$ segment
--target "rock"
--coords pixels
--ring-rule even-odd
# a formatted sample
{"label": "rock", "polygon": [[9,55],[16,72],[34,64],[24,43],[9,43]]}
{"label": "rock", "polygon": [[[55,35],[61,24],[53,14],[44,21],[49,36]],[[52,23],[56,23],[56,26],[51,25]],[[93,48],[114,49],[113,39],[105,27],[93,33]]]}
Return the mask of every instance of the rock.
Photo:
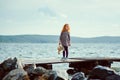
{"label": "rock", "polygon": [[57,76],[57,75],[56,71],[48,70],[44,75],[43,73],[42,78],[46,80],[56,80]]}
{"label": "rock", "polygon": [[10,58],[6,60],[0,64],[0,80],[2,80],[3,77],[12,70],[17,68],[17,58],[11,59],[13,58]]}
{"label": "rock", "polygon": [[89,78],[90,79],[100,79],[105,80],[105,78],[109,77],[107,76],[117,75],[115,71],[114,70],[107,67],[104,67],[99,65],[97,66],[93,69],[89,75],[90,75]]}
{"label": "rock", "polygon": [[78,72],[73,75],[71,80],[85,80],[85,76],[83,72]]}
{"label": "rock", "polygon": [[120,75],[113,75],[106,77],[106,79],[104,80],[120,80]]}
{"label": "rock", "polygon": [[68,69],[67,72],[69,75],[72,75],[76,73],[77,72],[73,69]]}
{"label": "rock", "polygon": [[30,80],[47,80],[45,79],[44,79],[40,76],[35,76],[37,77],[33,77],[35,78]]}
{"label": "rock", "polygon": [[34,64],[28,64],[30,65],[25,65],[24,70],[27,71],[28,74],[30,79],[33,80],[42,80],[41,77],[44,73],[46,73],[47,70],[45,68],[38,66],[40,67],[36,67],[36,65]]}
{"label": "rock", "polygon": [[29,64],[24,67],[25,72],[26,70],[28,74],[30,74],[35,71],[33,70],[36,69],[36,65],[32,64]]}
{"label": "rock", "polygon": [[[56,80],[67,80],[60,77],[59,76],[56,78]],[[68,80],[68,79],[67,79]]]}
{"label": "rock", "polygon": [[46,73],[47,70],[45,68],[41,67],[36,67],[36,69],[33,69],[35,70],[31,73],[35,75],[41,76],[45,73]]}
{"label": "rock", "polygon": [[17,68],[17,58],[11,59],[13,58],[10,58],[6,60],[1,64],[4,70],[9,71]]}
{"label": "rock", "polygon": [[2,67],[0,67],[0,80],[2,80],[2,79],[4,76],[4,71]]}
{"label": "rock", "polygon": [[[37,75],[36,76],[34,75],[34,79],[32,78],[32,80],[56,80],[57,77],[57,73],[55,71],[52,71],[52,70],[46,70],[46,72],[41,74],[41,70],[40,73],[38,72],[38,73],[36,73]],[[37,68],[36,70],[38,70]],[[40,68],[40,67],[39,67]],[[40,75],[39,75],[40,74]]]}
{"label": "rock", "polygon": [[22,69],[15,69],[11,71],[2,79],[5,80],[30,80],[27,74],[27,72],[26,72]]}

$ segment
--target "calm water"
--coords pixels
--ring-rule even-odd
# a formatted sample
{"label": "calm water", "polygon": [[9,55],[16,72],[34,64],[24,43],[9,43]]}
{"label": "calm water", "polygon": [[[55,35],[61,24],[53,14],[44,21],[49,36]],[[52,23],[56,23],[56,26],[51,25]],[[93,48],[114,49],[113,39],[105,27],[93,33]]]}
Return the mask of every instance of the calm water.
{"label": "calm water", "polygon": [[[38,57],[38,59],[43,58],[48,58],[52,57],[50,58],[57,57],[62,57],[62,54],[58,55],[57,50],[57,48],[58,44],[56,43],[0,43],[0,61],[2,61],[7,58],[10,57],[27,58],[37,59]],[[71,47],[69,47],[69,57],[120,57],[120,43],[118,44],[110,43],[112,44],[98,43],[73,43]]]}

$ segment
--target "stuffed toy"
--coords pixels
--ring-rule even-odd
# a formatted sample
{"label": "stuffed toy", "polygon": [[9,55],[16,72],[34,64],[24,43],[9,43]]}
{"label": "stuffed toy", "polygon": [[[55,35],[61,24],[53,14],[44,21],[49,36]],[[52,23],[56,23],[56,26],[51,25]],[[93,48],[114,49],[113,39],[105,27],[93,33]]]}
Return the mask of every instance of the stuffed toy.
{"label": "stuffed toy", "polygon": [[61,45],[59,45],[57,49],[58,50],[58,54],[60,54],[64,49],[65,48]]}

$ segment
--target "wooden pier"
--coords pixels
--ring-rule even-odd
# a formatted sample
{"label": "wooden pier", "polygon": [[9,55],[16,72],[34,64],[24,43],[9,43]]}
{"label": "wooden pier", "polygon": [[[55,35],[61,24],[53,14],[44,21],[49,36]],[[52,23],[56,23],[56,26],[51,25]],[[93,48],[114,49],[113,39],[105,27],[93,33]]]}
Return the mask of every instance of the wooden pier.
{"label": "wooden pier", "polygon": [[97,58],[69,58],[65,60],[64,61],[58,58],[48,58],[34,59],[23,59],[22,62],[24,64],[51,64],[64,63],[78,62],[83,62],[96,61],[120,61],[120,58],[110,58],[106,57],[108,58],[99,57]]}
{"label": "wooden pier", "polygon": [[25,65],[36,64],[36,66],[41,66],[47,69],[52,69],[52,64],[67,63],[68,63],[70,68],[74,68],[72,70],[70,69],[66,71],[69,73],[71,73],[75,71],[77,72],[80,71],[85,72],[83,73],[88,74],[96,65],[100,65],[104,66],[111,67],[111,64],[115,61],[116,61],[120,62],[120,58],[110,58],[106,57],[108,58],[104,57],[98,57],[96,58],[69,58],[66,60],[64,60],[64,61],[58,58],[51,58],[41,59],[43,58],[37,59],[30,59],[32,60],[28,59],[30,60],[25,59],[21,61],[23,65],[24,64]]}
{"label": "wooden pier", "polygon": [[73,58],[69,59],[69,58],[65,60],[64,60],[57,58],[48,58],[44,59],[46,58],[43,58],[39,59],[28,59],[30,60],[26,59],[22,60],[22,63],[25,64],[52,64],[65,63],[76,62],[80,62],[85,60],[79,59],[71,59]]}

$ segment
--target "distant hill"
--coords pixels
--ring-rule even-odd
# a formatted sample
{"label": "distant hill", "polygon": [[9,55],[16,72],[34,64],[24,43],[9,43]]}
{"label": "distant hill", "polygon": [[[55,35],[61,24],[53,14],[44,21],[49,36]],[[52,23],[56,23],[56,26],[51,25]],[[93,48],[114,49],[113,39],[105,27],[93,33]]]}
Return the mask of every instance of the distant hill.
{"label": "distant hill", "polygon": [[[59,40],[59,36],[57,35],[0,35],[0,42],[7,43],[57,43]],[[111,36],[103,36],[101,37],[87,38],[71,37],[71,42],[76,43],[120,43],[120,36],[115,37]]]}

